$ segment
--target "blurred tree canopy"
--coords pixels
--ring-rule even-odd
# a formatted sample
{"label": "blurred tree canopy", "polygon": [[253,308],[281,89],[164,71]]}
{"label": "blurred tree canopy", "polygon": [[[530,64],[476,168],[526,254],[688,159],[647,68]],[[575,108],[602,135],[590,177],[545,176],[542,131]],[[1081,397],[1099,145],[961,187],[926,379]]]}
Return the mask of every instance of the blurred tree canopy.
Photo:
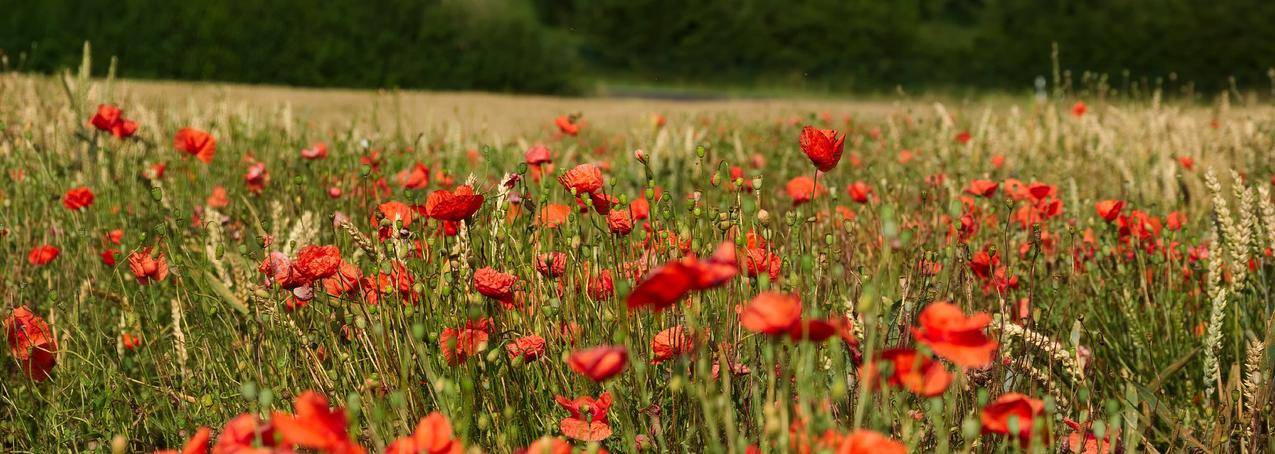
{"label": "blurred tree canopy", "polygon": [[119,56],[121,74],[128,77],[193,79],[316,86],[435,88],[554,93],[577,93],[592,77],[658,83],[773,85],[850,90],[965,86],[1028,89],[1036,76],[1051,76],[1051,43],[1058,42],[1063,69],[1108,74],[1116,87],[1125,77],[1190,81],[1201,89],[1224,89],[1232,75],[1242,87],[1267,83],[1275,52],[1275,2],[1263,0],[731,0],[335,0],[184,0],[0,0],[0,46],[13,69],[47,71],[77,65],[82,41],[92,41],[97,64],[106,65],[106,56]]}

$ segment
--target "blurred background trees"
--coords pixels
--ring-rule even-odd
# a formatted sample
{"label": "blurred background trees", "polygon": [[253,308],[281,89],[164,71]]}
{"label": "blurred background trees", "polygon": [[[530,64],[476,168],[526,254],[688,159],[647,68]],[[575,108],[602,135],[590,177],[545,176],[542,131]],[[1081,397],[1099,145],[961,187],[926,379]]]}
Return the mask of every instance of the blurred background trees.
{"label": "blurred background trees", "polygon": [[1231,75],[1241,87],[1266,87],[1275,48],[1275,3],[1259,0],[803,0],[701,0],[329,0],[185,0],[0,0],[0,46],[11,69],[46,72],[78,64],[82,42],[91,40],[97,63],[119,56],[121,76],[318,86],[462,89],[550,93],[580,93],[599,81],[660,85],[779,87],[817,91],[876,91],[963,87],[1028,90],[1036,76],[1051,76],[1051,43],[1058,42],[1063,70],[1071,69],[1077,84],[1083,71],[1109,75],[1108,84],[1118,89],[1127,80],[1186,84],[1205,90],[1227,89]]}

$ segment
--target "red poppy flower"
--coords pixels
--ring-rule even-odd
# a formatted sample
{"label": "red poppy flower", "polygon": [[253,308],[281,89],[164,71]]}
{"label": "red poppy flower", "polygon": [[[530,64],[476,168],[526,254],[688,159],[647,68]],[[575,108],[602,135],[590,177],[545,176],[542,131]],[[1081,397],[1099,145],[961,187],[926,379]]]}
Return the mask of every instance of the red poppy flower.
{"label": "red poppy flower", "polygon": [[1187,223],[1186,215],[1180,211],[1173,211],[1167,216],[1166,223],[1166,227],[1170,230],[1174,231],[1181,230],[1183,226]]}
{"label": "red poppy flower", "polygon": [[707,260],[699,260],[693,255],[668,263],[652,272],[637,285],[628,296],[626,303],[630,310],[645,307],[655,311],[664,310],[678,302],[691,290],[703,290],[719,286],[727,282],[738,274],[739,268],[738,262],[733,244],[724,241]]}
{"label": "red poppy flower", "polygon": [[121,252],[117,249],[112,249],[108,248],[101,253],[100,256],[103,263],[108,266],[115,266],[117,262],[117,255]]}
{"label": "red poppy flower", "polygon": [[661,331],[652,339],[650,345],[653,356],[651,360],[651,364],[658,364],[664,361],[692,352],[695,347],[694,340],[687,333],[685,327],[678,325]]}
{"label": "red poppy flower", "polygon": [[261,194],[269,180],[269,174],[264,163],[259,162],[249,166],[244,177],[245,182],[250,192],[254,194]]}
{"label": "red poppy flower", "polygon": [[1102,439],[1098,439],[1091,427],[1092,423],[1084,425],[1069,419],[1064,419],[1063,423],[1073,431],[1061,442],[1060,451],[1065,452],[1083,454],[1110,454],[1118,451],[1112,447],[1119,447],[1119,428],[1113,428],[1104,435]]}
{"label": "red poppy flower", "polygon": [[501,272],[489,267],[484,267],[475,271],[473,275],[475,289],[481,294],[487,297],[500,301],[512,301],[514,293],[514,286],[518,280],[515,275]]}
{"label": "red poppy flower", "polygon": [[614,283],[610,269],[605,269],[588,279],[587,294],[590,298],[596,301],[605,301],[614,296]]}
{"label": "red poppy flower", "polygon": [[208,454],[209,442],[211,438],[211,429],[207,427],[199,427],[196,431],[187,441],[180,452],[176,450],[166,450],[156,451],[156,454]]}
{"label": "red poppy flower", "polygon": [[[982,433],[987,434],[1016,435],[1024,442],[1030,440],[1034,426],[1034,419],[1042,415],[1044,408],[1043,401],[1031,398],[1023,394],[1017,393],[1007,393],[988,404],[982,409],[980,417],[982,425]],[[1010,434],[1010,418],[1017,418],[1017,434]]]}
{"label": "red poppy flower", "polygon": [[284,253],[277,251],[273,251],[266,256],[258,267],[258,271],[262,274],[266,275],[267,279],[266,285],[277,285],[282,288],[291,290],[307,283],[294,271],[292,262]]}
{"label": "red poppy flower", "polygon": [[353,441],[347,431],[347,417],[344,408],[329,408],[328,400],[314,391],[305,391],[294,400],[294,414],[290,415],[282,412],[274,412],[271,418],[272,424],[281,437],[283,443],[330,453],[360,454],[364,452],[363,448]]}
{"label": "red poppy flower", "polygon": [[650,203],[644,198],[638,198],[630,203],[629,210],[632,216],[635,221],[647,219],[649,217],[650,207]]}
{"label": "red poppy flower", "polygon": [[823,130],[808,126],[804,126],[799,139],[800,147],[819,171],[827,172],[836,167],[842,155],[845,138],[844,134],[838,137],[838,132],[834,130]]}
{"label": "red poppy flower", "polygon": [[1077,101],[1072,107],[1071,112],[1073,116],[1078,117],[1082,117],[1086,113],[1087,109],[1087,105],[1082,101]]}
{"label": "red poppy flower", "polygon": [[107,233],[106,237],[108,241],[112,243],[117,245],[121,244],[122,236],[123,238],[124,233],[122,229],[114,229]]}
{"label": "red poppy flower", "polygon": [[609,211],[606,216],[608,228],[614,235],[621,236],[629,234],[634,229],[634,221],[629,209],[626,207],[619,209],[614,209]]}
{"label": "red poppy flower", "polygon": [[546,436],[538,439],[525,448],[513,451],[516,454],[572,454],[573,448],[569,442],[560,438]]}
{"label": "red poppy flower", "polygon": [[984,330],[992,318],[985,313],[979,312],[967,317],[956,305],[940,301],[928,305],[920,314],[918,320],[920,327],[912,328],[913,335],[918,342],[929,347],[935,354],[963,367],[985,367],[991,364],[994,353],[998,346],[997,342],[988,338]]}
{"label": "red poppy flower", "polygon": [[[877,360],[864,364],[860,370],[861,379],[875,388],[883,383],[896,387],[902,387],[917,395],[931,397],[942,395],[952,381],[952,375],[947,372],[940,363],[911,349],[903,348],[896,348],[882,351]],[[892,365],[892,373],[887,377],[880,377],[879,363],[888,363]]]}
{"label": "red poppy flower", "polygon": [[57,360],[58,347],[55,336],[45,320],[31,312],[26,306],[19,306],[13,310],[4,323],[10,353],[18,362],[22,370],[30,379],[39,382],[48,378]]}
{"label": "red poppy flower", "polygon": [[563,187],[573,194],[580,195],[593,193],[602,189],[604,182],[603,175],[600,168],[593,164],[581,164],[565,172],[559,176],[558,180]]}
{"label": "red poppy flower", "polygon": [[1180,156],[1176,158],[1176,159],[1180,166],[1189,171],[1193,170],[1195,162],[1194,158],[1187,156]]}
{"label": "red poppy flower", "polygon": [[280,444],[276,435],[275,428],[272,423],[263,424],[254,414],[244,413],[230,420],[223,428],[212,449],[212,454],[253,453],[259,448],[291,448],[286,444]]}
{"label": "red poppy flower", "polygon": [[1027,192],[1033,199],[1042,200],[1055,195],[1056,193],[1056,186],[1038,182],[1034,182],[1027,186]]}
{"label": "red poppy flower", "polygon": [[865,204],[869,202],[869,197],[873,191],[871,187],[862,181],[857,181],[847,186],[847,192],[851,199],[857,203]]}
{"label": "red poppy flower", "polygon": [[799,326],[802,310],[802,304],[798,296],[774,292],[763,292],[753,298],[749,304],[743,308],[739,315],[740,323],[745,329],[757,333],[771,335],[785,335],[795,326]]}
{"label": "red poppy flower", "polygon": [[827,190],[823,185],[819,184],[810,176],[799,176],[791,179],[785,186],[785,190],[795,206],[811,201],[820,194],[826,194]]}
{"label": "red poppy flower", "polygon": [[622,372],[627,364],[628,356],[627,349],[622,346],[614,346],[604,345],[575,351],[571,353],[567,360],[569,367],[577,373],[595,382],[602,382]]}
{"label": "red poppy flower", "polygon": [[389,201],[379,205],[377,209],[382,218],[397,222],[399,226],[405,228],[409,227],[414,219],[413,210],[407,205],[401,202],[393,201]]}
{"label": "red poppy flower", "polygon": [[165,258],[162,254],[153,257],[151,254],[152,249],[148,247],[129,254],[128,261],[130,270],[137,280],[140,285],[148,285],[154,282],[163,281],[168,276],[169,268]]}
{"label": "red poppy flower", "polygon": [[522,358],[524,362],[531,362],[544,356],[546,349],[546,342],[544,338],[534,334],[517,338],[505,345],[506,351],[511,361],[517,358]]}
{"label": "red poppy flower", "polygon": [[445,361],[452,366],[459,365],[484,348],[489,338],[489,333],[492,327],[492,321],[489,317],[474,321],[468,321],[461,329],[445,328],[439,338],[440,345]]}
{"label": "red poppy flower", "polygon": [[580,130],[580,125],[575,123],[575,118],[572,116],[563,115],[563,116],[556,117],[554,121],[560,132],[565,135],[576,136]]}
{"label": "red poppy flower", "polygon": [[363,276],[361,270],[357,267],[344,261],[340,261],[336,271],[332,276],[322,280],[322,284],[326,292],[330,295],[335,296],[339,296],[353,291],[358,287]]}
{"label": "red poppy flower", "polygon": [[562,252],[551,252],[537,255],[535,265],[538,272],[546,278],[555,278],[562,275],[565,271],[567,258],[567,254]]}
{"label": "red poppy flower", "polygon": [[1124,200],[1103,200],[1095,203],[1095,208],[1100,217],[1102,217],[1105,221],[1110,222],[1114,221],[1120,214],[1125,204]]}
{"label": "red poppy flower", "polygon": [[407,189],[422,189],[429,185],[429,168],[423,164],[417,163],[409,169],[401,173],[397,177],[399,183]]}
{"label": "red poppy flower", "polygon": [[219,186],[215,186],[212,190],[211,195],[207,198],[206,203],[210,208],[223,208],[229,205],[229,201],[225,187]]}
{"label": "red poppy flower", "polygon": [[120,343],[123,348],[127,350],[131,351],[141,346],[142,342],[142,338],[139,336],[135,336],[127,332],[123,332],[120,337]]}
{"label": "red poppy flower", "polygon": [[122,112],[117,106],[106,104],[102,104],[95,115],[91,118],[90,123],[97,129],[101,131],[108,132],[112,135],[121,139],[130,137],[134,135],[138,129],[138,125],[133,121],[122,117]]}
{"label": "red poppy flower", "polygon": [[972,139],[971,134],[967,131],[962,131],[955,136],[954,140],[958,143],[962,145],[968,144]]}
{"label": "red poppy flower", "polygon": [[333,245],[323,246],[310,245],[304,247],[297,253],[297,257],[292,266],[302,280],[310,282],[331,277],[337,273],[339,268],[342,263],[338,247]]}
{"label": "red poppy flower", "polygon": [[31,250],[26,258],[31,265],[40,266],[48,264],[58,256],[60,251],[56,246],[45,244],[36,247]]}
{"label": "red poppy flower", "polygon": [[452,425],[445,415],[439,412],[435,411],[420,420],[412,435],[399,438],[390,443],[386,448],[386,454],[461,454],[464,450],[462,443],[454,438]]}
{"label": "red poppy flower", "polygon": [[305,148],[300,151],[301,156],[305,159],[310,160],[316,160],[325,159],[328,155],[328,149],[325,143],[320,142],[312,144],[309,148]]}
{"label": "red poppy flower", "polygon": [[604,440],[612,435],[612,429],[607,418],[607,414],[614,401],[609,392],[605,392],[595,399],[587,396],[578,397],[574,400],[569,400],[562,396],[555,396],[556,402],[571,414],[560,422],[560,429],[567,437],[582,441],[591,442]]}
{"label": "red poppy flower", "polygon": [[183,128],[175,135],[173,144],[178,150],[194,156],[198,159],[206,164],[210,164],[216,151],[216,139],[207,132],[192,128]]}
{"label": "red poppy flower", "polygon": [[451,190],[436,190],[428,196],[425,206],[425,215],[432,218],[445,221],[458,222],[468,219],[480,209],[484,201],[484,196],[480,194],[475,194],[470,186],[461,185]]}
{"label": "red poppy flower", "polygon": [[836,454],[907,454],[906,445],[874,431],[863,429],[859,429],[842,438],[840,444],[837,448]]}
{"label": "red poppy flower", "polygon": [[70,210],[79,210],[87,207],[93,204],[94,200],[94,195],[90,189],[86,187],[79,187],[68,190],[65,194],[62,200],[63,206]]}
{"label": "red poppy flower", "polygon": [[555,228],[561,225],[567,221],[572,213],[572,209],[566,205],[556,204],[547,204],[538,214],[536,220],[536,225],[546,228]]}
{"label": "red poppy flower", "polygon": [[530,165],[536,166],[553,162],[550,149],[543,145],[537,144],[527,149],[525,153],[525,162]]}
{"label": "red poppy flower", "polygon": [[999,186],[997,182],[986,180],[973,180],[965,190],[966,193],[977,196],[986,197],[990,197],[994,195]]}

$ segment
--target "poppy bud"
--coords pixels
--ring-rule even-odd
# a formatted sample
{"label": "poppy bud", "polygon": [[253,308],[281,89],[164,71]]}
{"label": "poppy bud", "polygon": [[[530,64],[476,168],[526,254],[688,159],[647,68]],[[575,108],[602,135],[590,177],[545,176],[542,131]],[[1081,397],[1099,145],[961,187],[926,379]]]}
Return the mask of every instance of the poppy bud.
{"label": "poppy bud", "polygon": [[699,158],[701,158],[705,157],[706,153],[705,147],[701,145],[696,147],[695,151],[695,155]]}

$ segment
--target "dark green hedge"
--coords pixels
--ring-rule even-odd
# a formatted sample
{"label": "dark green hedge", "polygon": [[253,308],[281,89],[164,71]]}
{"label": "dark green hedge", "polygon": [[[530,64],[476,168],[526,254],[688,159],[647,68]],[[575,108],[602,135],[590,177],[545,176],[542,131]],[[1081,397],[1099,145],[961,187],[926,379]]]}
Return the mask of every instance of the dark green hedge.
{"label": "dark green hedge", "polygon": [[196,79],[319,86],[435,88],[567,93],[580,89],[582,73],[642,81],[781,85],[841,89],[889,89],[897,84],[910,88],[938,85],[1026,89],[1037,75],[1050,76],[1050,42],[1059,42],[1064,68],[1111,74],[1111,84],[1119,87],[1127,70],[1133,79],[1177,76],[1178,83],[1192,81],[1202,90],[1224,88],[1230,75],[1246,86],[1265,85],[1275,52],[1275,1],[1255,0],[481,0],[0,0],[0,45],[14,67],[44,72],[77,65],[82,41],[91,40],[99,65],[118,55],[122,75],[132,77]]}
{"label": "dark green hedge", "polygon": [[492,0],[460,1],[367,0],[0,0],[0,33],[0,47],[10,56],[11,66],[25,53],[24,69],[46,71],[77,65],[83,40],[91,41],[97,64],[105,65],[111,55],[118,56],[121,75],[134,77],[194,79],[318,86],[378,87],[416,87],[543,92],[564,92],[573,90],[574,57],[571,48],[537,21],[533,11],[523,2]]}

